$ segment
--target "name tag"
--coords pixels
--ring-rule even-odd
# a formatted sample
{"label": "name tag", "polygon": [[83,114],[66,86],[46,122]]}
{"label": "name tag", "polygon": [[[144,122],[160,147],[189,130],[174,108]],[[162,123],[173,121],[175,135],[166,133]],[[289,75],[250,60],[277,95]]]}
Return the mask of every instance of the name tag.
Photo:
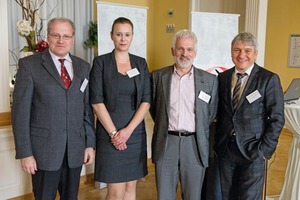
{"label": "name tag", "polygon": [[136,69],[138,68],[133,68],[135,69],[132,69],[126,72],[129,78],[135,77],[136,76],[140,74],[138,70]]}
{"label": "name tag", "polygon": [[252,103],[261,97],[261,95],[258,90],[257,90],[253,92],[247,96],[246,97],[246,98],[250,104]]}
{"label": "name tag", "polygon": [[211,96],[206,93],[202,91],[201,90],[198,96],[198,98],[202,100],[207,103],[209,103],[209,102],[211,98]]}
{"label": "name tag", "polygon": [[80,91],[83,92],[84,92],[88,83],[88,80],[85,78],[80,88]]}

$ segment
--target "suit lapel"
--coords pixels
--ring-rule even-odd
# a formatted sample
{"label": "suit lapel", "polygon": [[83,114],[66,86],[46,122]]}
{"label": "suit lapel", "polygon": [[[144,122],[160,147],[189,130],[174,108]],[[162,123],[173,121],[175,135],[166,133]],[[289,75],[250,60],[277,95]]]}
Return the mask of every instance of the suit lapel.
{"label": "suit lapel", "polygon": [[173,66],[171,66],[162,76],[162,84],[164,95],[165,100],[166,104],[167,112],[169,116],[170,101],[170,97],[171,83],[173,70]]}
{"label": "suit lapel", "polygon": [[237,109],[238,111],[239,107],[243,104],[243,102],[247,100],[246,98],[250,93],[253,89],[253,88],[255,85],[258,75],[259,67],[255,64],[252,70],[248,80],[246,84],[243,92],[241,96],[240,101],[238,105]]}
{"label": "suit lapel", "polygon": [[[196,121],[203,120],[203,118],[207,117],[209,116],[204,116],[202,112],[203,112],[204,109],[201,109],[202,105],[204,108],[203,104],[207,104],[206,103],[198,98],[198,94],[199,95],[201,91],[208,91],[203,87],[206,85],[202,76],[203,76],[201,70],[198,69],[194,67],[194,75],[195,89],[194,87],[195,93],[195,113]],[[198,130],[198,123],[196,123],[196,130]]]}
{"label": "suit lapel", "polygon": [[57,70],[53,61],[49,52],[49,50],[47,50],[42,53],[42,59],[44,60],[43,65],[44,67],[53,78],[64,88],[65,88],[65,87]]}
{"label": "suit lapel", "polygon": [[205,85],[203,80],[205,79],[201,78],[202,76],[202,74],[200,70],[194,67],[194,73],[195,89],[195,94],[196,102],[195,100],[196,106],[196,111],[200,109],[197,109],[200,107],[199,102],[202,102],[197,100],[198,99],[198,95],[199,95],[201,91],[205,91],[207,90],[202,87]]}
{"label": "suit lapel", "polygon": [[81,80],[79,76],[79,74],[85,74],[80,70],[82,70],[81,66],[78,63],[80,62],[77,62],[75,57],[71,55],[70,56],[72,60],[72,63],[74,75],[72,82],[69,88],[70,89],[72,89],[74,87],[75,83],[77,80]]}
{"label": "suit lapel", "polygon": [[[133,77],[134,80],[137,93],[137,97],[138,96],[140,95],[138,93],[140,92],[139,87],[141,84],[141,75],[138,75]],[[131,54],[129,54],[130,62],[133,70],[135,68],[140,72],[138,73],[142,73],[140,71],[140,68],[133,58]]]}
{"label": "suit lapel", "polygon": [[[194,71],[195,87],[195,95],[197,96],[201,90],[202,85],[201,82],[201,78],[200,71],[199,71],[195,68],[194,67]],[[197,108],[197,105],[196,106]]]}
{"label": "suit lapel", "polygon": [[232,75],[234,71],[235,68],[234,67],[230,69],[229,69],[224,73],[226,73],[224,78],[225,82],[224,83],[225,86],[224,93],[219,95],[224,95],[224,99],[225,99],[227,105],[231,105],[226,107],[227,108],[231,108],[231,113],[233,112],[232,97],[232,90],[231,92],[232,84]]}

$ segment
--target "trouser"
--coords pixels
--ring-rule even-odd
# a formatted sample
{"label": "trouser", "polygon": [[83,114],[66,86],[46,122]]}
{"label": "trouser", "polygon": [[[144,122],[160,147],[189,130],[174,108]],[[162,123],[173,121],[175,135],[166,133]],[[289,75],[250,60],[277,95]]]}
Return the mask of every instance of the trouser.
{"label": "trouser", "polygon": [[78,200],[78,194],[80,179],[80,175],[82,166],[75,168],[69,168],[67,161],[67,157],[65,156],[61,167],[56,171],[47,171],[38,169],[36,173],[32,176],[32,180],[33,192],[36,200],[54,200],[56,196],[57,191],[59,191],[60,197],[61,200]]}
{"label": "trouser", "polygon": [[205,172],[205,168],[201,164],[199,156],[196,142],[195,135],[184,137],[175,136],[168,134],[165,149],[163,155],[155,165],[156,177],[156,181],[158,200],[176,200],[176,195],[178,180],[180,181],[181,185],[182,198],[185,200],[201,200],[201,193]]}
{"label": "trouser", "polygon": [[230,141],[228,145],[227,149],[224,155],[220,156],[219,163],[220,170],[221,184],[222,196],[223,200],[262,200],[262,195],[264,180],[264,167],[265,163],[263,158],[261,157],[253,161],[248,160],[243,156],[238,147],[235,141]]}

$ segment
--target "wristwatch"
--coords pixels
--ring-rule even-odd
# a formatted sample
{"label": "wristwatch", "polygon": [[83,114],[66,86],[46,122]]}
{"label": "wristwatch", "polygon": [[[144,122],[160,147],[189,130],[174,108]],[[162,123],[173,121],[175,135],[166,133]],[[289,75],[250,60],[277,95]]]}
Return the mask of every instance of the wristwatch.
{"label": "wristwatch", "polygon": [[108,136],[113,137],[117,132],[117,130],[114,130],[108,134],[110,135]]}

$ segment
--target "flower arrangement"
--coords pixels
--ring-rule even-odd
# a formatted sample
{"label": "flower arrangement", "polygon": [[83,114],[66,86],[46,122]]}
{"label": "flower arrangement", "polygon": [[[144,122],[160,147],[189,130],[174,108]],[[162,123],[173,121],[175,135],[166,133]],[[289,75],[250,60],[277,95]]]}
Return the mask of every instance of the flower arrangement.
{"label": "flower arrangement", "polygon": [[[44,4],[45,0],[15,0],[16,3],[21,7],[22,13],[22,20],[18,21],[17,24],[17,28],[19,35],[19,36],[24,37],[27,43],[27,46],[25,46],[19,51],[24,52],[30,52],[35,53],[44,51],[48,46],[48,44],[43,38],[40,33],[41,33],[42,29],[42,24],[43,20],[38,18],[38,13],[37,13],[40,7]],[[37,21],[40,21],[40,27],[38,30]]]}
{"label": "flower arrangement", "polygon": [[[41,7],[45,2],[47,0],[14,0],[21,8],[22,16],[21,20],[17,21],[16,26],[19,36],[25,38],[27,45],[21,48],[20,52],[26,52],[21,56],[25,56],[44,51],[48,47],[48,43],[44,39],[45,37],[41,35],[43,27],[43,20],[38,16],[38,12]],[[13,76],[10,82],[10,86],[12,89],[15,83],[15,78],[18,67],[19,54],[15,50],[9,50],[10,54],[11,52],[11,57],[14,63],[9,65],[13,67]]]}

